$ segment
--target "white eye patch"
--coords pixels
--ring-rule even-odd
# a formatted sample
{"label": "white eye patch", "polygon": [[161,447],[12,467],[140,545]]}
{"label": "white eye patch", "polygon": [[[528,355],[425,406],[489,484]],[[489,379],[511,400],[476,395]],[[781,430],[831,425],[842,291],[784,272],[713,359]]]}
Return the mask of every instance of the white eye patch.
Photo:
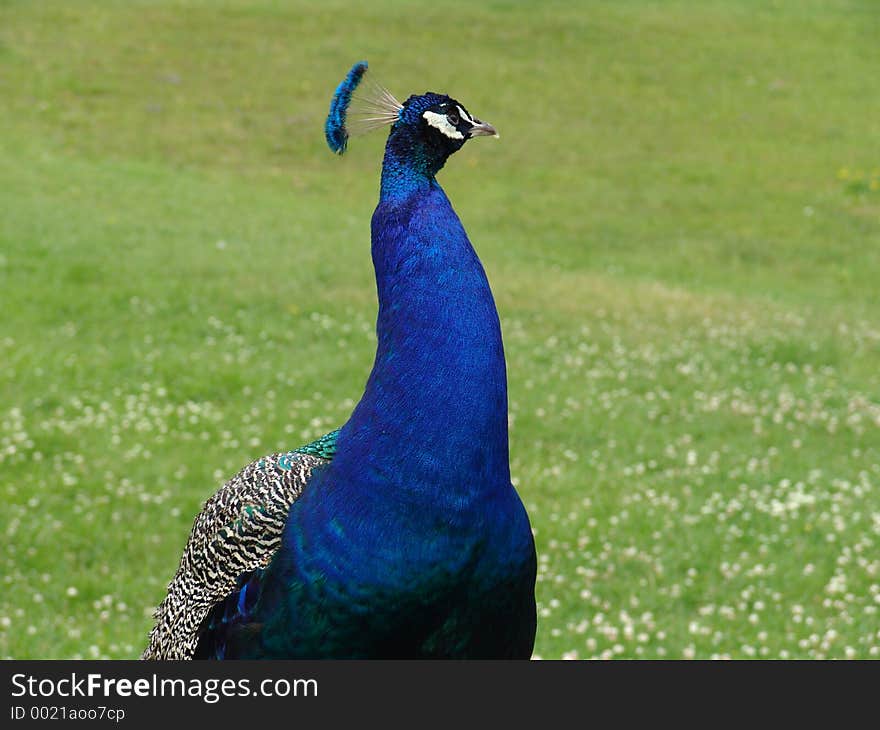
{"label": "white eye patch", "polygon": [[474,125],[474,121],[468,115],[460,106],[456,105],[460,116],[464,121],[471,125]]}
{"label": "white eye patch", "polygon": [[436,128],[446,136],[452,139],[464,139],[464,135],[460,132],[450,123],[445,115],[429,111],[425,111],[422,116],[431,126]]}

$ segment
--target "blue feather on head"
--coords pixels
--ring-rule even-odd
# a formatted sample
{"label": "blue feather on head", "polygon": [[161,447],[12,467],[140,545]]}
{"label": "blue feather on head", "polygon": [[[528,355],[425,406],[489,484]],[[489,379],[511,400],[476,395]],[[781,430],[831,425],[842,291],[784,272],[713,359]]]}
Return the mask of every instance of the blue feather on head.
{"label": "blue feather on head", "polygon": [[346,124],[347,112],[353,93],[361,81],[368,67],[367,61],[360,61],[354,65],[337,88],[332,99],[328,116],[325,125],[325,134],[328,145],[333,152],[342,155],[346,150],[349,134]]}

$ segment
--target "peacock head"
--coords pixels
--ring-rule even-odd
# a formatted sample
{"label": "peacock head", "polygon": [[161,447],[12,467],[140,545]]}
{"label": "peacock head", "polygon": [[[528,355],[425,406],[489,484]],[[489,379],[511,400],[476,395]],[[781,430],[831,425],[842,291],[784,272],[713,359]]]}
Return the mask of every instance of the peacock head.
{"label": "peacock head", "polygon": [[398,119],[392,127],[390,137],[402,132],[428,150],[433,150],[444,159],[461,148],[468,139],[478,136],[499,136],[493,126],[472,116],[460,102],[448,96],[429,92],[424,94],[410,96],[399,110]]}
{"label": "peacock head", "polygon": [[446,95],[430,92],[411,96],[402,104],[387,90],[375,83],[366,90],[359,86],[367,69],[366,61],[354,65],[337,89],[332,101],[325,129],[327,141],[332,150],[339,154],[344,153],[350,134],[358,134],[387,125],[391,126],[387,147],[422,165],[432,174],[441,168],[449,156],[461,148],[468,139],[479,136],[499,136],[495,127],[472,116],[460,102]]}

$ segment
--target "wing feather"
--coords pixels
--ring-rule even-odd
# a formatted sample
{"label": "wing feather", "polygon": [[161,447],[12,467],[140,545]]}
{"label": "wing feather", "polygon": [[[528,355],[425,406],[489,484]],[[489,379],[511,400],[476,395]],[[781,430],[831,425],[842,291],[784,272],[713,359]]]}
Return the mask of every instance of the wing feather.
{"label": "wing feather", "polygon": [[226,483],[208,500],[195,520],[177,571],[169,584],[167,593],[154,615],[156,621],[141,659],[191,659],[197,647],[200,627],[212,608],[234,591],[240,576],[267,566],[280,545],[282,532],[291,506],[303,491],[315,467],[328,463],[334,451],[325,447],[328,443],[335,447],[335,431],[312,444],[294,452],[272,454],[248,465]]}

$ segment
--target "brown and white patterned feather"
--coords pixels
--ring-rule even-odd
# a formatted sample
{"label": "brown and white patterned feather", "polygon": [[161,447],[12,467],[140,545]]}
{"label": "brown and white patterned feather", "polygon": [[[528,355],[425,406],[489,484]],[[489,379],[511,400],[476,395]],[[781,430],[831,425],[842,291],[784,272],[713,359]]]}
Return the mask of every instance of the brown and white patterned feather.
{"label": "brown and white patterned feather", "polygon": [[177,571],[169,584],[167,594],[154,614],[156,621],[141,659],[171,660],[192,659],[197,646],[199,628],[213,606],[224,599],[235,589],[237,579],[243,574],[268,565],[280,545],[283,529],[292,503],[300,496],[314,468],[329,460],[310,454],[289,452],[272,454],[250,464],[228,481],[208,500],[195,520]]}

